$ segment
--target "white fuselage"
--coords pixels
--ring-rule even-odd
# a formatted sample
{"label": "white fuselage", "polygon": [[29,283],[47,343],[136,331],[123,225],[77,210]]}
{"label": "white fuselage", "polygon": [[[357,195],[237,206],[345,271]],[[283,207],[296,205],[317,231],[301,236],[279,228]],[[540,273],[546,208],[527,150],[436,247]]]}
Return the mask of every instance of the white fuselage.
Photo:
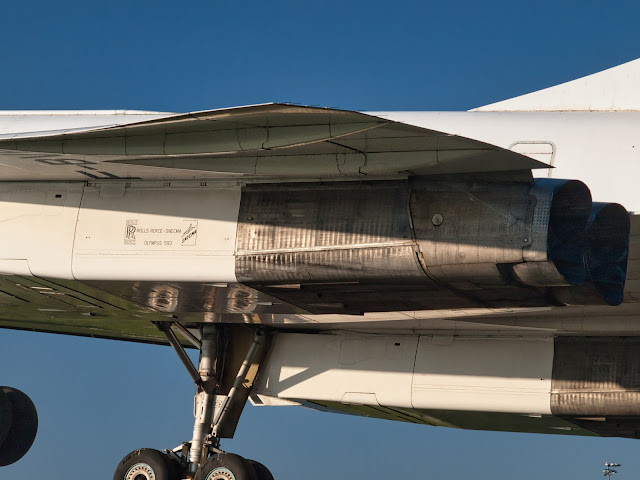
{"label": "white fuselage", "polygon": [[520,152],[551,165],[555,168],[534,171],[534,176],[581,180],[588,185],[595,201],[618,202],[632,212],[640,211],[640,197],[636,182],[640,175],[640,112],[376,112],[371,114],[392,120],[470,138]]}

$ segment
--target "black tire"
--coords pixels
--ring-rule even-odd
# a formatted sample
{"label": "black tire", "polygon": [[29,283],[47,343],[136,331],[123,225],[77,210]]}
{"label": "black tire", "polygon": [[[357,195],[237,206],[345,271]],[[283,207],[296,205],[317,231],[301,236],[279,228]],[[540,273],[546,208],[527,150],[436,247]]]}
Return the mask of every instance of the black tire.
{"label": "black tire", "polygon": [[178,461],[166,454],[163,454],[164,458],[169,470],[170,478],[173,480],[182,480],[184,476],[185,470],[185,466]]}
{"label": "black tire", "polygon": [[0,449],[8,435],[10,428],[12,424],[12,412],[11,403],[8,398],[8,397],[0,387]]}
{"label": "black tire", "polygon": [[0,387],[1,391],[10,404],[12,420],[5,438],[0,447],[0,466],[6,466],[14,463],[24,456],[28,452],[34,441],[37,433],[38,423],[38,419],[36,409],[30,398],[22,392],[16,389],[9,387]]}
{"label": "black tire", "polygon": [[241,456],[229,453],[222,453],[211,457],[200,466],[195,476],[195,480],[258,480],[255,472],[251,465]]}
{"label": "black tire", "polygon": [[247,458],[246,462],[251,465],[255,472],[258,480],[274,480],[273,476],[266,466],[261,463]]}
{"label": "black tire", "polygon": [[151,449],[138,449],[125,456],[118,466],[114,474],[113,480],[176,480],[172,475],[165,454],[157,450]]}

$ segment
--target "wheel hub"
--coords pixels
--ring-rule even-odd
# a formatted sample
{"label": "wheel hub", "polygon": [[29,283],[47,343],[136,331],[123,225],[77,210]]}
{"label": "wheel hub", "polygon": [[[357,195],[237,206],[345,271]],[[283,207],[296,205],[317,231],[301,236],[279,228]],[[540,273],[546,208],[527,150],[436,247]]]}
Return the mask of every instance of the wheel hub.
{"label": "wheel hub", "polygon": [[125,476],[124,480],[155,480],[156,478],[155,473],[152,467],[145,463],[139,463],[132,466],[127,472]]}
{"label": "wheel hub", "polygon": [[211,471],[207,476],[205,480],[236,480],[235,476],[229,469],[222,467],[218,467]]}

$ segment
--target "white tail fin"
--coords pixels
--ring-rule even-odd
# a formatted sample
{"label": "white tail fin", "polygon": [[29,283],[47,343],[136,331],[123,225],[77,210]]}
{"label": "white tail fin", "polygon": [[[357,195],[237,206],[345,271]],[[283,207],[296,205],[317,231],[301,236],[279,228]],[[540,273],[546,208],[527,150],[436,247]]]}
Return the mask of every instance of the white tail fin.
{"label": "white tail fin", "polygon": [[640,58],[627,63],[581,78],[531,93],[488,105],[476,108],[470,111],[640,111]]}

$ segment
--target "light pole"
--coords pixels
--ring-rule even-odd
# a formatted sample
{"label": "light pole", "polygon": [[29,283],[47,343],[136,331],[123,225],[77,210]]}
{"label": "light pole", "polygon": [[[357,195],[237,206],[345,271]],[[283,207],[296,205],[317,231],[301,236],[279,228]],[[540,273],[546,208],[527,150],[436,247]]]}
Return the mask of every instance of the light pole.
{"label": "light pole", "polygon": [[620,464],[609,462],[605,462],[605,468],[603,471],[603,475],[607,477],[609,479],[607,480],[611,480],[611,476],[619,472],[612,467],[619,467],[622,465]]}

